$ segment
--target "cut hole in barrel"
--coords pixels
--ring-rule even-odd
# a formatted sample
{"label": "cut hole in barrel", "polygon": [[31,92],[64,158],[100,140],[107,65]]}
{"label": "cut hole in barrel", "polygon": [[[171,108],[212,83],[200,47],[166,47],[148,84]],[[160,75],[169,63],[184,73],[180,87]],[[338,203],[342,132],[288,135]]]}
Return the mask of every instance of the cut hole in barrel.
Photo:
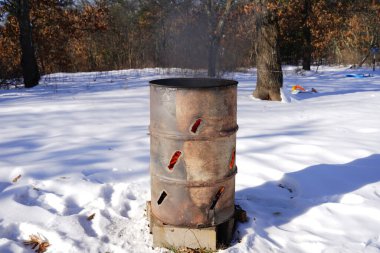
{"label": "cut hole in barrel", "polygon": [[165,198],[166,198],[167,194],[165,191],[163,191],[160,196],[157,202],[158,205],[161,205]]}
{"label": "cut hole in barrel", "polygon": [[170,170],[174,170],[173,169],[182,153],[181,151],[176,151],[173,155],[168,166],[169,171]]}
{"label": "cut hole in barrel", "polygon": [[211,205],[210,209],[213,210],[215,207],[217,203],[225,189],[225,188],[223,185],[218,191],[215,196]]}
{"label": "cut hole in barrel", "polygon": [[201,123],[202,123],[202,119],[198,118],[200,119],[197,119],[194,123],[191,128],[191,132],[195,134],[195,132],[196,134],[199,128]]}
{"label": "cut hole in barrel", "polygon": [[235,147],[232,152],[230,161],[229,165],[229,169],[233,170],[232,169],[234,168],[235,162],[235,160],[236,152]]}

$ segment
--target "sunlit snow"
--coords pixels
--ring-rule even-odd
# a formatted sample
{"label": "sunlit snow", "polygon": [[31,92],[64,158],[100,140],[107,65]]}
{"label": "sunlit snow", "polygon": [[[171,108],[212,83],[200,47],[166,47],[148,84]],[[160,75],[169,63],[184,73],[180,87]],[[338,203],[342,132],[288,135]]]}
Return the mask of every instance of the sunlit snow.
{"label": "sunlit snow", "polygon": [[[149,156],[149,80],[170,76],[181,76],[185,72],[156,69],[69,74],[57,73],[43,77],[40,85],[32,89],[20,89],[0,90],[0,253],[22,253],[33,252],[22,244],[32,234],[44,235],[51,244],[47,252],[77,253],[82,252],[163,252],[163,249],[153,249],[145,212],[146,201],[150,199]],[[255,100],[250,96],[257,80],[254,68],[244,73],[231,73],[225,77],[238,80],[238,117],[237,152],[236,203],[248,212],[249,222],[238,226],[231,246],[222,252],[287,252],[291,253],[304,252],[380,252],[380,71],[373,72],[368,69],[351,70],[341,67],[321,67],[316,71],[300,74],[292,67],[284,67],[284,103]],[[317,89],[317,93],[290,94],[291,87],[297,84],[308,90]],[[371,77],[361,79],[346,77],[348,73],[371,73]],[[86,219],[95,213],[92,221]]]}

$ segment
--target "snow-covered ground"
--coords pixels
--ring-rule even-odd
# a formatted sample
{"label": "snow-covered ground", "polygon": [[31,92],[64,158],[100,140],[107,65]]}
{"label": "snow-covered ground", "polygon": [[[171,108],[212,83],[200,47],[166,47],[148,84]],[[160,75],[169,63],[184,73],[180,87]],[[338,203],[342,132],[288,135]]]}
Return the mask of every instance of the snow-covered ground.
{"label": "snow-covered ground", "polygon": [[[48,239],[51,245],[47,252],[75,253],[80,252],[98,253],[115,252],[163,252],[163,249],[153,249],[145,213],[145,202],[150,199],[149,170],[149,96],[148,81],[169,75],[159,68],[95,73],[55,74],[44,77],[42,84],[32,89],[0,90],[0,253],[33,252],[22,244],[32,234],[38,234]],[[238,109],[237,164],[239,169],[236,179],[236,202],[248,212],[249,222],[238,226],[233,244],[223,252],[284,252],[289,253],[312,252],[380,252],[380,72],[326,67],[301,75],[296,73],[293,68],[285,67],[284,89],[290,102],[284,103],[253,100],[250,96],[255,86],[256,74],[254,69],[244,73],[231,74],[226,77],[238,80]],[[290,88],[297,83],[308,89],[315,88],[318,92],[289,95]],[[345,77],[349,73],[372,73],[374,77],[360,78]],[[177,76],[182,73],[174,71],[170,76]],[[93,220],[87,220],[94,213]]]}

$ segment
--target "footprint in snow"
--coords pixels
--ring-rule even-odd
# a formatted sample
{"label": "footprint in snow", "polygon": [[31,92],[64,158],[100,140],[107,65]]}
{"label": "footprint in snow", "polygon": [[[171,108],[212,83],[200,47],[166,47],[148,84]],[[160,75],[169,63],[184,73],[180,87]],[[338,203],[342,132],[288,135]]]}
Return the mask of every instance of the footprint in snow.
{"label": "footprint in snow", "polygon": [[100,193],[100,197],[104,202],[106,206],[112,208],[112,210],[120,216],[124,218],[132,219],[144,213],[145,201],[140,197],[142,193],[136,190],[137,188],[133,185],[122,183],[117,184],[107,184],[102,187]]}
{"label": "footprint in snow", "polygon": [[65,199],[65,207],[66,207],[63,213],[63,215],[68,216],[80,213],[83,209],[83,208],[78,205],[77,201],[73,198],[70,197]]}
{"label": "footprint in snow", "polygon": [[127,202],[123,204],[120,208],[119,214],[124,217],[126,218],[130,218],[128,213],[131,209],[131,208],[128,202]]}
{"label": "footprint in snow", "polygon": [[104,200],[105,203],[110,203],[112,200],[112,196],[114,192],[114,190],[112,186],[107,184],[107,185],[104,186],[101,190],[101,196]]}
{"label": "footprint in snow", "polygon": [[69,197],[65,199],[60,195],[53,192],[35,188],[29,186],[25,186],[18,189],[13,198],[17,203],[27,206],[38,206],[48,211],[53,214],[57,214],[65,216],[69,216],[71,215],[80,213],[83,209],[77,203],[74,198]]}
{"label": "footprint in snow", "polygon": [[92,222],[88,220],[88,217],[84,216],[79,216],[78,219],[79,222],[86,234],[90,237],[98,237],[98,235],[95,230],[94,230],[92,226]]}
{"label": "footprint in snow", "polygon": [[41,205],[39,198],[42,194],[42,192],[38,191],[35,190],[28,186],[24,186],[19,188],[18,188],[13,198],[17,203],[27,206],[32,206]]}
{"label": "footprint in snow", "polygon": [[139,202],[137,197],[134,193],[132,189],[126,189],[121,192],[119,196],[119,200],[116,206],[115,205],[116,209],[118,205],[119,209],[119,214],[124,217],[127,218],[133,218],[137,216],[135,215],[138,215],[140,211]]}
{"label": "footprint in snow", "polygon": [[133,193],[129,193],[125,196],[130,200],[137,200],[137,198]]}

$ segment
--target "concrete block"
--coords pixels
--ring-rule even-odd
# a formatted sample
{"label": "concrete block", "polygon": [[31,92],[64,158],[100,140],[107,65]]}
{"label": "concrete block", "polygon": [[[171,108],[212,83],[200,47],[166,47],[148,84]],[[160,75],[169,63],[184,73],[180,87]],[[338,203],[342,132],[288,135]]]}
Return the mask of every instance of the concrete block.
{"label": "concrete block", "polygon": [[153,247],[174,247],[179,248],[183,247],[195,249],[202,248],[213,250],[216,250],[223,247],[228,246],[232,239],[234,227],[234,217],[232,217],[227,221],[221,224],[215,226],[203,228],[194,228],[178,227],[164,224],[151,213],[150,202],[147,202],[147,212],[150,225],[150,231],[153,235]]}

